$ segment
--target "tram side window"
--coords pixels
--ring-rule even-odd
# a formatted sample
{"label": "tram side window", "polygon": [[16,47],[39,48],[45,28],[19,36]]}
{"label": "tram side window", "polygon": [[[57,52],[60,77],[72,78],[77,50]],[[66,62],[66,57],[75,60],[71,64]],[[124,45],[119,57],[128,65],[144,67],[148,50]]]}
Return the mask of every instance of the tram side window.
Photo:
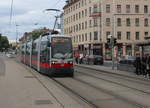
{"label": "tram side window", "polygon": [[21,50],[22,56],[24,53],[24,47],[23,45]]}
{"label": "tram side window", "polygon": [[35,52],[36,48],[36,43],[33,43],[33,48],[32,52],[33,50],[33,55],[35,55],[36,50]]}
{"label": "tram side window", "polygon": [[42,41],[41,44],[41,54],[44,56],[46,56],[47,52],[47,41]]}

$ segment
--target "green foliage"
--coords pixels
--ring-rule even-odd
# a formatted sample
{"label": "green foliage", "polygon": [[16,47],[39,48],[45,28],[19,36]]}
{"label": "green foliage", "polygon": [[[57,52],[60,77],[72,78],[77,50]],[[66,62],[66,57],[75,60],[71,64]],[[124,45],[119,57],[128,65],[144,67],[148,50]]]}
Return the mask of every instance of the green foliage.
{"label": "green foliage", "polygon": [[0,50],[8,49],[9,47],[9,42],[7,37],[6,36],[2,36],[0,33]]}
{"label": "green foliage", "polygon": [[42,29],[38,29],[40,30],[37,30],[33,32],[32,33],[32,38],[33,40],[37,39],[40,35],[44,34],[44,31]]}

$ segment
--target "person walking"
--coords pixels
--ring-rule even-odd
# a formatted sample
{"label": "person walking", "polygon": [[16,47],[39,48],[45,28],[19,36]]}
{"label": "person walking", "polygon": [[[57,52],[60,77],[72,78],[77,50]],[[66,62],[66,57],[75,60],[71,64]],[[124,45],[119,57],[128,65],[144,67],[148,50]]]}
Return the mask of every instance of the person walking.
{"label": "person walking", "polygon": [[141,63],[141,73],[145,78],[147,73],[146,68],[147,56],[148,55],[144,55],[142,58]]}
{"label": "person walking", "polygon": [[150,80],[150,56],[147,57],[146,70],[149,78]]}
{"label": "person walking", "polygon": [[82,64],[83,54],[80,54],[79,61],[80,64]]}
{"label": "person walking", "polygon": [[136,75],[140,75],[141,73],[141,59],[139,55],[140,54],[136,55],[135,65],[136,69]]}

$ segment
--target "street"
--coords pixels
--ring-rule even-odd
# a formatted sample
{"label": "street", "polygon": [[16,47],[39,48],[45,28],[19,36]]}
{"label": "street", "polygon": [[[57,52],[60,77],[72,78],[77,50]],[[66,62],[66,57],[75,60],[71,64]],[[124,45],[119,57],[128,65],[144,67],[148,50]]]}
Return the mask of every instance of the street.
{"label": "street", "polygon": [[[98,66],[93,69],[88,65],[86,68],[84,65],[76,65],[75,70],[75,74],[74,78],[50,78],[44,75],[39,74],[38,72],[32,69],[21,63],[14,58],[8,58],[1,55],[0,58],[1,73],[0,78],[0,106],[3,108],[37,108],[35,107],[44,108],[89,108],[121,108],[119,107],[126,108],[149,108],[150,106],[149,99],[150,101],[150,86],[149,82],[150,80],[146,79],[142,79],[141,77],[136,76],[132,73],[128,72],[129,73],[123,73],[116,71],[109,72],[98,71]],[[108,71],[108,70],[103,67],[104,71]]]}

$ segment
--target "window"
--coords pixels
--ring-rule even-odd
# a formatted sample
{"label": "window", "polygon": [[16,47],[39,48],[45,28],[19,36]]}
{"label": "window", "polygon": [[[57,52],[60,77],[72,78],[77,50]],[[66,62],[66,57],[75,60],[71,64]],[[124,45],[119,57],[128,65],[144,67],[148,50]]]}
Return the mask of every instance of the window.
{"label": "window", "polygon": [[121,40],[121,31],[118,31],[117,34],[117,39],[120,40]]}
{"label": "window", "polygon": [[130,18],[127,18],[126,21],[126,26],[131,26]]}
{"label": "window", "polygon": [[148,25],[148,19],[146,17],[144,20],[144,26],[147,27]]}
{"label": "window", "polygon": [[79,39],[77,35],[76,42],[78,42],[78,38]]}
{"label": "window", "polygon": [[84,16],[84,11],[82,11],[82,19]]}
{"label": "window", "polygon": [[89,3],[91,3],[91,0],[89,0]]}
{"label": "window", "polygon": [[117,26],[121,26],[121,18],[117,18]]}
{"label": "window", "polygon": [[94,33],[94,40],[98,40],[98,32],[96,30]]}
{"label": "window", "polygon": [[76,31],[78,31],[78,25],[76,25]]}
{"label": "window", "polygon": [[85,16],[87,16],[87,9],[85,9]]}
{"label": "window", "polygon": [[110,25],[111,21],[110,23],[110,18],[106,18],[106,26],[110,26]]}
{"label": "window", "polygon": [[135,21],[135,26],[139,26],[140,22],[139,23],[139,18],[136,18]]}
{"label": "window", "polygon": [[148,32],[144,32],[145,37],[148,37]]}
{"label": "window", "polygon": [[90,16],[92,12],[92,8],[90,7],[89,7],[89,12]]}
{"label": "window", "polygon": [[82,7],[84,5],[84,1],[82,0]]}
{"label": "window", "polygon": [[130,5],[126,5],[126,13],[130,13]]}
{"label": "window", "polygon": [[81,42],[81,35],[79,35],[79,42]]}
{"label": "window", "polygon": [[78,14],[76,14],[76,20],[78,20]]}
{"label": "window", "polygon": [[90,32],[89,36],[90,34],[90,40],[92,40],[92,33]]}
{"label": "window", "polygon": [[135,13],[139,13],[139,5],[135,5]]}
{"label": "window", "polygon": [[92,19],[94,20],[94,22],[93,26],[96,27],[98,26],[97,18]]}
{"label": "window", "polygon": [[121,5],[117,5],[117,13],[121,13]]}
{"label": "window", "polygon": [[82,42],[84,42],[84,34],[82,34]]}
{"label": "window", "polygon": [[126,35],[127,36],[126,39],[129,40],[130,40],[130,32],[127,32]]}
{"label": "window", "polygon": [[81,24],[79,24],[79,32],[81,29]]}
{"label": "window", "polygon": [[110,5],[108,3],[106,6],[106,13],[110,13]]}
{"label": "window", "polygon": [[74,30],[73,30],[75,33],[76,28],[75,24],[74,26]]}
{"label": "window", "polygon": [[79,9],[80,7],[80,1],[79,3]]}
{"label": "window", "polygon": [[93,13],[97,13],[98,11],[96,3],[93,7]]}
{"label": "window", "polygon": [[92,25],[92,20],[89,20],[89,26],[91,29]]}
{"label": "window", "polygon": [[135,35],[135,39],[138,40],[139,40],[139,32],[136,32]]}
{"label": "window", "polygon": [[85,0],[85,6],[87,3],[87,1]]}
{"label": "window", "polygon": [[87,41],[87,33],[85,33],[85,41]]}
{"label": "window", "polygon": [[85,21],[85,29],[87,29],[87,21]]}
{"label": "window", "polygon": [[106,39],[108,39],[108,36],[111,34],[110,31],[107,31],[106,34]]}
{"label": "window", "polygon": [[82,30],[84,30],[84,23],[82,23]]}
{"label": "window", "polygon": [[144,5],[144,13],[148,13],[148,5]]}
{"label": "window", "polygon": [[79,20],[81,17],[81,12],[79,12]]}
{"label": "window", "polygon": [[76,4],[76,10],[78,8],[78,4]]}

